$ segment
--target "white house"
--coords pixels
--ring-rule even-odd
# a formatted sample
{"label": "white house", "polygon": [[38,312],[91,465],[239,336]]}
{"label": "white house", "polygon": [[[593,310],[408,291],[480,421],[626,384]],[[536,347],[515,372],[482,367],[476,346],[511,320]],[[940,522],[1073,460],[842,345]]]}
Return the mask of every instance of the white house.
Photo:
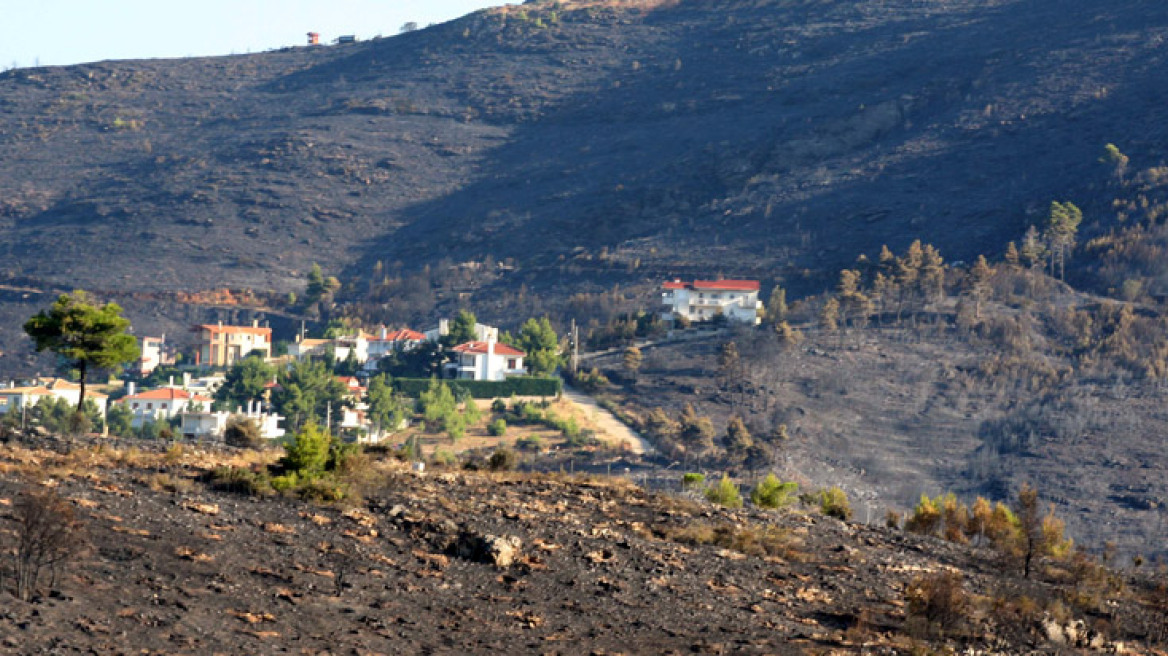
{"label": "white house", "polygon": [[140,346],[141,356],[138,367],[138,373],[143,376],[149,375],[154,369],[161,365],[173,365],[175,361],[173,351],[167,346],[164,335],[160,337],[142,337]]}
{"label": "white house", "polygon": [[284,418],[278,414],[261,412],[261,403],[257,401],[253,404],[249,402],[246,412],[240,407],[236,412],[185,411],[180,414],[180,431],[183,436],[190,438],[223,439],[228,421],[234,416],[254,420],[259,428],[260,436],[266,439],[275,439],[285,436],[285,430],[278,425]]}
{"label": "white house", "polygon": [[[43,398],[50,397],[63,399],[72,405],[76,405],[80,397],[80,385],[60,379],[51,379],[39,385],[0,389],[0,413],[5,413],[14,408],[30,408],[34,406]],[[96,392],[89,388],[86,392],[86,398],[93,401],[103,416],[107,409],[108,399],[107,395]]]}
{"label": "white house", "polygon": [[[476,323],[474,330],[476,340],[485,342],[490,341],[498,341],[499,333],[497,327],[490,326],[480,323]],[[439,341],[441,337],[446,336],[450,331],[450,320],[446,319],[440,319],[437,327],[427,331],[424,334],[425,339],[435,342]]]}
{"label": "white house", "polygon": [[123,397],[115,402],[126,406],[133,413],[132,426],[138,427],[147,422],[167,421],[173,417],[187,411],[209,411],[213,400],[181,389],[171,388],[161,388]]}
{"label": "white house", "polygon": [[271,358],[272,332],[269,327],[259,327],[258,321],[253,321],[252,326],[225,326],[220,322],[214,325],[206,324],[197,326],[193,329],[197,334],[198,346],[196,352],[196,364],[217,367],[229,367],[254,352],[258,352],[264,359]]}
{"label": "white house", "polygon": [[663,284],[662,303],[667,307],[662,317],[668,320],[681,316],[691,321],[710,320],[721,314],[728,320],[756,325],[760,322],[759,312],[764,306],[758,298],[760,286],[758,281],[744,280],[696,281],[686,282],[676,279]]}
{"label": "white house", "polygon": [[526,375],[523,363],[525,352],[493,340],[468,342],[451,348],[455,360],[447,365],[447,377],[462,379],[500,381],[510,376]]}

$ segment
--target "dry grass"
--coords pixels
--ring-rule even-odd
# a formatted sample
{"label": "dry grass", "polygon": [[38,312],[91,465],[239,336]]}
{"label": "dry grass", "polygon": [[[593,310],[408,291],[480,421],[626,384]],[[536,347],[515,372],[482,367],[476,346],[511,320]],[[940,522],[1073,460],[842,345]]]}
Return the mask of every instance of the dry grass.
{"label": "dry grass", "polygon": [[775,557],[790,561],[801,561],[806,559],[802,540],[793,535],[791,531],[772,526],[737,526],[730,524],[717,524],[705,522],[699,522],[684,526],[667,528],[659,532],[665,539],[687,545],[710,545],[752,556],[765,557]]}

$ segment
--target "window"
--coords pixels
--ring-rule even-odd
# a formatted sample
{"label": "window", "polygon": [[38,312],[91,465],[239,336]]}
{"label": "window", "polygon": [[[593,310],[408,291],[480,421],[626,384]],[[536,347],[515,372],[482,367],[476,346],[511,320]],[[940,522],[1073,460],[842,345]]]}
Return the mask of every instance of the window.
{"label": "window", "polygon": [[133,403],[132,404],[132,409],[137,410],[139,407],[139,403],[135,402]]}
{"label": "window", "polygon": [[509,358],[507,361],[507,368],[513,370],[517,368],[517,360],[513,358]]}
{"label": "window", "polygon": [[151,403],[147,403],[146,405],[146,409],[149,410],[153,409],[153,404]]}
{"label": "window", "polygon": [[160,409],[165,410],[167,409],[167,404],[163,403],[161,404],[160,405]]}

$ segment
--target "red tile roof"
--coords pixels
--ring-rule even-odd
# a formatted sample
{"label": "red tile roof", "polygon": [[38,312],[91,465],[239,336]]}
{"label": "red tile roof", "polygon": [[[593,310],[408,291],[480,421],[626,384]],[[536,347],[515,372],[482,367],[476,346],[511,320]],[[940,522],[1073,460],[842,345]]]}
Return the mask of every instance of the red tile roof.
{"label": "red tile roof", "polygon": [[745,280],[726,280],[710,281],[696,280],[691,283],[678,280],[670,281],[664,283],[663,288],[669,290],[692,289],[698,290],[721,291],[759,291],[760,285],[759,281]]}
{"label": "red tile roof", "polygon": [[402,341],[422,341],[426,339],[424,334],[407,329],[393,331],[388,333],[384,339],[376,338],[370,341],[385,341],[389,342]]}
{"label": "red tile roof", "polygon": [[[460,353],[483,354],[488,353],[488,342],[474,341],[455,346],[452,350]],[[505,344],[499,343],[494,343],[494,353],[497,355],[524,357],[526,353]]]}
{"label": "red tile roof", "polygon": [[162,388],[143,392],[135,395],[123,397],[120,401],[135,400],[185,400],[202,403],[210,403],[212,399],[194,394],[185,390],[174,388]]}

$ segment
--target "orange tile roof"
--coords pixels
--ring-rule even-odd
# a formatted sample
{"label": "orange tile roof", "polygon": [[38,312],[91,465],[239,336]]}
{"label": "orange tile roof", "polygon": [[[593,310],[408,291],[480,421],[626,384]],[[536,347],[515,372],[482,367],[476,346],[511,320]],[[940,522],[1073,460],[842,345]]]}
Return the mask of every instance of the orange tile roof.
{"label": "orange tile roof", "polygon": [[[57,379],[47,385],[2,389],[0,389],[0,394],[18,394],[55,395],[54,390],[72,390],[79,391],[80,385]],[[91,389],[87,389],[86,398],[108,398],[108,395],[95,391]]]}
{"label": "orange tile roof", "polygon": [[40,396],[53,395],[53,392],[45,387],[41,386],[37,386],[35,387],[17,387],[4,389],[0,389],[0,395],[38,395]]}
{"label": "orange tile roof", "polygon": [[[488,354],[488,342],[474,341],[455,346],[452,350],[459,353]],[[522,351],[501,343],[495,343],[494,348],[495,355],[516,356],[525,357],[526,353]]]}
{"label": "orange tile roof", "polygon": [[424,334],[408,329],[403,329],[389,332],[384,339],[376,338],[370,341],[385,341],[389,342],[400,341],[422,341],[426,339]]}
{"label": "orange tile roof", "polygon": [[761,288],[759,281],[745,280],[728,280],[710,281],[696,280],[691,283],[675,280],[664,282],[663,288],[669,290],[692,289],[698,290],[721,291],[757,291]]}
{"label": "orange tile roof", "polygon": [[174,388],[162,388],[143,392],[135,395],[123,397],[120,401],[135,400],[185,400],[204,403],[213,401],[212,399],[194,394],[185,390]]}

